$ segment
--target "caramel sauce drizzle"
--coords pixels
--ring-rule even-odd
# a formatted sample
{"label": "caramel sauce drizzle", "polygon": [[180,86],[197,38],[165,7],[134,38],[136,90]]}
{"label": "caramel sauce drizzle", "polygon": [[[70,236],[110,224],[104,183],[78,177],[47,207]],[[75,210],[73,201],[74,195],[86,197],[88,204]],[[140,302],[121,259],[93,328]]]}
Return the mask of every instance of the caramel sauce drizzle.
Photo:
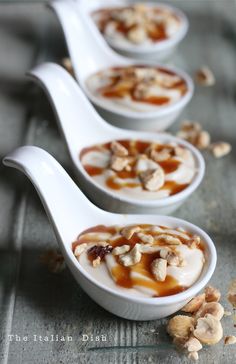
{"label": "caramel sauce drizzle", "polygon": [[[100,15],[100,18],[98,22],[98,26],[103,35],[107,26],[113,19],[112,12],[116,11],[128,9],[132,10],[134,8],[131,6],[127,7],[117,8],[111,8],[101,9],[93,12],[94,15]],[[152,26],[147,29],[147,34],[148,38],[154,42],[160,42],[165,40],[169,38],[164,23],[159,22],[152,22]],[[136,27],[136,25],[126,25],[122,20],[114,19],[117,23],[116,28],[117,31],[127,37],[129,31]],[[163,13],[162,9],[158,8],[151,9],[152,13],[159,15]],[[171,16],[179,22],[181,21],[178,16],[172,12],[170,12]]]}
{"label": "caramel sauce drizzle", "polygon": [[[127,171],[123,170],[115,173],[115,175],[107,178],[105,183],[107,187],[113,190],[120,190],[123,188],[136,188],[142,186],[140,182],[127,182],[126,179],[135,179],[138,175],[134,168],[135,162],[130,166],[133,167],[131,171]],[[136,156],[139,154],[145,154],[145,151],[149,148],[152,143],[144,141],[139,140],[135,141],[131,140],[118,140],[118,142],[124,146],[128,151],[130,156]],[[177,170],[181,162],[175,158],[174,154],[172,153],[171,157],[167,160],[158,163],[163,169],[166,174],[171,173]],[[174,181],[166,181],[162,188],[159,190],[169,190],[171,195],[177,194],[187,188],[189,184],[179,184]],[[91,177],[95,176],[102,175],[108,167],[104,168],[94,166],[85,164],[83,166],[85,170]],[[87,153],[93,151],[110,150],[111,144],[110,142],[104,144],[100,146],[89,147],[82,150],[80,154],[80,160]],[[165,148],[172,148],[172,146],[167,144],[163,145],[157,145],[156,148],[157,151],[161,151]],[[115,181],[117,177],[122,180],[122,184]]]}
{"label": "caramel sauce drizzle", "polygon": [[[148,96],[150,97],[141,96],[137,97],[135,92],[138,85],[146,82],[144,81],[138,81],[134,73],[134,68],[131,66],[127,67],[114,67],[110,69],[120,72],[120,75],[115,75],[110,77],[110,84],[101,87],[96,90],[105,97],[110,98],[123,98],[126,96],[130,96],[133,101],[147,103],[158,106],[162,106],[170,102],[170,98],[167,96]],[[179,90],[182,96],[187,92],[187,85],[184,79],[182,79],[174,83],[170,86],[161,86],[167,89],[172,89]],[[156,67],[156,70],[169,75],[176,76],[175,72],[165,69],[161,67]],[[143,68],[147,68],[149,66],[143,65],[136,65],[135,67]]]}
{"label": "caramel sauce drizzle", "polygon": [[[172,295],[182,292],[188,288],[181,285],[178,282],[174,277],[167,275],[167,276],[164,282],[159,282],[154,279],[150,268],[153,260],[160,257],[159,252],[148,254],[143,254],[140,262],[131,267],[126,267],[118,263],[120,258],[116,257],[117,265],[112,269],[111,273],[116,284],[125,288],[134,288],[136,286],[148,288],[156,292],[152,297],[160,297]],[[80,237],[88,233],[94,233],[107,232],[113,235],[118,232],[120,228],[115,226],[107,226],[99,225],[86,230],[80,234],[76,242],[72,243],[72,250],[75,251],[76,246],[85,242]],[[124,236],[119,237],[115,240],[108,239],[107,243],[114,248],[125,244],[130,245],[132,250],[136,243],[140,243],[140,240],[135,232],[130,240],[127,240]],[[174,233],[173,236],[179,238],[182,244],[188,245],[188,240]],[[162,234],[151,230],[145,233],[155,236]],[[146,224],[140,224],[139,226],[146,229],[151,227],[154,225]],[[201,241],[198,248],[204,252],[204,243]],[[154,245],[167,245],[159,241],[154,243]],[[164,226],[160,226],[163,230],[168,229],[174,229]],[[131,273],[136,273],[141,274],[144,278],[137,276]],[[193,237],[190,233],[186,232],[185,233],[189,238]],[[91,257],[89,257],[90,261]]]}

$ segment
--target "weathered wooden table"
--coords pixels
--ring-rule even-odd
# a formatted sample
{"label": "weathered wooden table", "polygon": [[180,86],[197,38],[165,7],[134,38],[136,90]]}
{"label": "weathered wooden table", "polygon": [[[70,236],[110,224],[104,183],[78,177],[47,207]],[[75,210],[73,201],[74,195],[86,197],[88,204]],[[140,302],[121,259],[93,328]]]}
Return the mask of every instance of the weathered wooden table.
{"label": "weathered wooden table", "polygon": [[[59,274],[52,274],[40,263],[39,255],[47,249],[58,247],[54,235],[35,191],[26,178],[16,171],[1,166],[0,193],[1,208],[0,213],[0,332],[1,336],[0,351],[1,362],[10,364],[31,363],[163,363],[187,363],[188,359],[175,351],[165,330],[166,320],[146,322],[134,322],[117,318],[96,305],[78,286],[67,269]],[[53,14],[40,3],[20,3],[16,4],[0,4],[0,156],[23,144],[33,144],[44,148],[59,160],[73,177],[68,153],[58,131],[54,117],[45,96],[25,81],[24,72],[35,64],[45,60],[58,59],[66,53],[61,31]],[[224,139],[236,146],[236,107],[235,103],[236,87],[236,2],[232,0],[173,0],[172,4],[178,6],[186,12],[190,20],[189,32],[172,62],[191,73],[203,64],[209,65],[214,71],[217,81],[215,87],[209,88],[196,87],[194,98],[179,120],[185,118],[200,121],[211,134],[214,140]],[[236,177],[235,148],[230,156],[217,160],[206,153],[206,176],[199,190],[176,212],[176,216],[186,219],[200,226],[208,232],[216,244],[218,255],[217,267],[211,283],[222,290],[224,307],[231,309],[225,298],[229,281],[236,276],[235,266],[236,260],[236,231],[235,214],[236,202],[235,183]],[[200,354],[200,363],[231,364],[236,363],[236,346],[224,346],[222,341],[218,346],[205,348]],[[223,323],[225,334],[236,334],[231,317],[224,318]],[[72,336],[72,341],[57,341],[57,336]],[[106,335],[107,341],[95,341],[95,336]],[[49,341],[40,341],[40,335],[49,337]],[[82,341],[82,335],[88,335],[89,341]]]}

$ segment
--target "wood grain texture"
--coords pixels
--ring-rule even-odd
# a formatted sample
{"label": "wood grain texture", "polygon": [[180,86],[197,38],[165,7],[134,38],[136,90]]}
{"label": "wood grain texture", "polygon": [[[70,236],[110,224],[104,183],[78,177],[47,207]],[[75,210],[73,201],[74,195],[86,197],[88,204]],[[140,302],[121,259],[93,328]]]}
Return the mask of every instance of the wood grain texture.
{"label": "wood grain texture", "polygon": [[[8,364],[77,363],[87,364],[132,363],[181,364],[190,361],[175,350],[165,330],[166,319],[148,322],[134,322],[118,318],[100,308],[78,286],[67,269],[57,275],[51,273],[40,263],[39,255],[49,248],[57,248],[56,240],[37,195],[32,186],[16,171],[1,167],[0,194],[1,207],[0,216],[1,240],[0,273],[1,361]],[[177,65],[192,74],[203,64],[210,66],[216,77],[216,85],[211,88],[196,87],[194,98],[178,120],[186,118],[199,121],[210,132],[213,140],[223,139],[235,146],[231,155],[216,161],[211,155],[204,153],[206,161],[206,176],[198,191],[174,214],[198,225],[208,232],[215,242],[218,254],[217,268],[211,283],[221,289],[223,294],[223,303],[227,310],[231,309],[225,298],[228,283],[235,274],[235,261],[236,228],[235,219],[236,197],[235,189],[236,171],[236,116],[235,96],[236,84],[235,70],[236,54],[236,3],[232,0],[175,0],[167,2],[178,6],[185,11],[190,20],[189,33],[170,62]],[[60,28],[51,13],[41,5],[20,5],[0,5],[1,28],[0,43],[5,47],[0,59],[1,98],[0,103],[0,149],[1,157],[14,148],[24,143],[37,145],[45,149],[55,157],[73,177],[73,172],[66,147],[59,134],[54,116],[43,92],[27,92],[28,86],[24,80],[24,72],[37,61],[58,59],[65,53],[63,39]],[[236,346],[224,346],[222,342],[216,346],[205,348],[200,354],[200,363],[217,364],[231,364],[235,362]],[[33,335],[69,335],[73,337],[73,342],[33,342]],[[82,334],[107,336],[107,342],[82,341]],[[231,317],[223,318],[223,324],[226,334],[236,334]],[[28,335],[28,342],[8,342],[7,334]],[[10,48],[11,56],[8,63],[6,56]],[[178,128],[178,121],[172,130]]]}

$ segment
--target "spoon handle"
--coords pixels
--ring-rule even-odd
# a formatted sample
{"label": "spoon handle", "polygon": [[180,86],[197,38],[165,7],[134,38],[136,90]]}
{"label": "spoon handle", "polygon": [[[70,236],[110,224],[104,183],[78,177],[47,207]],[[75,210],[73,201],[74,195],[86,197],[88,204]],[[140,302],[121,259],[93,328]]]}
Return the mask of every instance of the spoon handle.
{"label": "spoon handle", "polygon": [[108,132],[112,133],[113,129],[110,125],[103,121],[86,97],[76,82],[62,67],[52,63],[44,63],[31,70],[28,74],[32,79],[41,85],[46,92],[56,113],[58,123],[66,141],[70,154],[77,159],[78,157],[78,150],[97,141],[97,135]]}
{"label": "spoon handle", "polygon": [[83,194],[59,163],[48,153],[40,148],[32,146],[23,146],[10,153],[4,158],[3,163],[8,166],[18,169],[30,179],[38,193],[57,236],[61,242],[71,243],[75,239],[79,232],[91,225],[91,220],[96,208]]}
{"label": "spoon handle", "polygon": [[108,46],[105,41],[95,28],[95,26],[92,21],[86,13],[82,6],[79,8],[77,4],[73,1],[67,0],[53,1],[49,6],[56,14],[61,24],[67,43],[72,62],[77,78],[80,82],[92,73],[96,72],[98,68],[104,68],[111,65],[117,57],[114,53]]}

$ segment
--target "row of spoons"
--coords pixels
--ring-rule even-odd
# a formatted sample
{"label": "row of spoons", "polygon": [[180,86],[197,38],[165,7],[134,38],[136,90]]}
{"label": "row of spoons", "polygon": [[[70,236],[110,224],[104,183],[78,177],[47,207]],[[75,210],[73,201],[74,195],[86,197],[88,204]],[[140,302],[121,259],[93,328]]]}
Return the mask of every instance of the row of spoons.
{"label": "row of spoons", "polygon": [[[216,252],[213,242],[205,232],[188,222],[172,217],[163,216],[159,214],[168,214],[175,210],[199,185],[204,175],[204,161],[200,153],[190,144],[167,134],[126,130],[110,124],[107,121],[128,129],[147,129],[143,126],[144,116],[137,113],[118,114],[110,110],[106,110],[89,94],[85,84],[86,77],[99,69],[113,65],[127,65],[133,62],[115,53],[109,48],[87,16],[86,12],[82,11],[78,19],[78,4],[62,1],[58,1],[49,5],[55,10],[62,25],[75,71],[76,78],[80,85],[64,70],[60,66],[50,63],[42,64],[29,72],[29,76],[44,88],[56,113],[58,123],[63,135],[81,187],[86,194],[98,207],[89,201],[55,159],[40,148],[29,146],[19,148],[4,158],[4,164],[18,169],[25,173],[35,186],[55,231],[61,249],[69,268],[76,279],[89,296],[106,309],[119,316],[131,319],[148,320],[167,316],[177,311],[205,286],[213,274],[216,263]],[[132,297],[128,294],[118,292],[97,281],[79,264],[72,251],[71,244],[80,233],[92,225],[118,225],[141,224],[145,223],[173,227],[180,227],[200,236],[203,241],[206,261],[201,274],[195,283],[185,291],[171,296],[152,298]],[[101,144],[120,139],[125,140],[135,140],[155,142],[166,144],[176,143],[191,151],[195,162],[196,172],[192,181],[184,190],[172,196],[155,200],[144,200],[127,196],[118,196],[115,192],[101,186],[86,173],[79,156],[83,148],[96,144]],[[180,112],[182,105],[176,110],[171,108],[165,116],[156,114],[145,115],[145,125],[154,123],[158,126],[158,119],[164,121],[165,127],[170,124],[173,115]],[[109,118],[103,119],[88,100],[88,98],[98,107],[106,111]],[[190,86],[192,82],[185,76]],[[156,212],[160,215],[149,215]]]}

